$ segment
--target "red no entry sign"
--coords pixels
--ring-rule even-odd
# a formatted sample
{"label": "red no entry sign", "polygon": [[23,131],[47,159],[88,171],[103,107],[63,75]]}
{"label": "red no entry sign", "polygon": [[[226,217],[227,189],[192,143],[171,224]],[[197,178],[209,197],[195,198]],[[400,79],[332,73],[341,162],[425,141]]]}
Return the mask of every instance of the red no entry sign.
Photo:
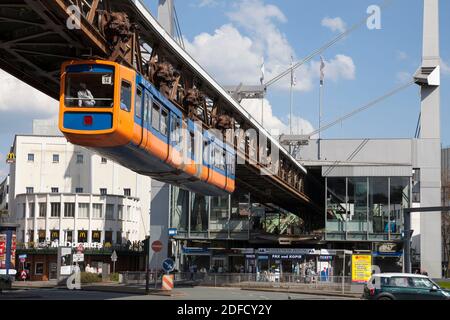
{"label": "red no entry sign", "polygon": [[162,242],[158,240],[152,243],[151,247],[154,252],[160,252],[162,250],[163,246]]}

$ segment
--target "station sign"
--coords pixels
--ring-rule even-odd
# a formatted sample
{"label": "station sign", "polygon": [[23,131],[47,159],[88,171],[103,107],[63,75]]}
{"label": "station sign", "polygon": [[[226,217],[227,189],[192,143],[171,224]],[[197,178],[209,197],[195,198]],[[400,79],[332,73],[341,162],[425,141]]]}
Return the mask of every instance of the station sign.
{"label": "station sign", "polygon": [[280,260],[300,260],[304,257],[302,255],[294,254],[284,255],[275,254],[271,255],[272,260],[273,259]]}
{"label": "station sign", "polygon": [[177,236],[178,234],[177,229],[175,228],[169,228],[168,231],[169,236]]}
{"label": "station sign", "polygon": [[320,253],[320,251],[318,252],[314,249],[297,249],[277,248],[262,248],[258,249],[258,254],[268,254],[277,255],[275,254],[284,255],[315,255],[319,253]]}

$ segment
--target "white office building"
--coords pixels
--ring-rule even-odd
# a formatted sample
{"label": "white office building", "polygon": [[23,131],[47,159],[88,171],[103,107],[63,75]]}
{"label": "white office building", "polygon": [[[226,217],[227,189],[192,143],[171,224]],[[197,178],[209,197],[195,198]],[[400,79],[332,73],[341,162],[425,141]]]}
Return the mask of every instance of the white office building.
{"label": "white office building", "polygon": [[36,121],[33,125],[33,131],[40,135],[16,135],[13,148],[16,159],[10,168],[10,193],[9,220],[20,225],[17,234],[19,243],[34,244],[58,240],[62,242],[84,243],[121,244],[128,242],[142,241],[149,235],[151,190],[151,179],[137,174],[84,148],[70,144],[63,136],[44,135],[50,127],[46,121],[42,127]]}
{"label": "white office building", "polygon": [[3,179],[4,180],[0,182],[0,211],[7,210],[8,210],[8,204],[9,184],[9,176],[7,176],[7,177]]}

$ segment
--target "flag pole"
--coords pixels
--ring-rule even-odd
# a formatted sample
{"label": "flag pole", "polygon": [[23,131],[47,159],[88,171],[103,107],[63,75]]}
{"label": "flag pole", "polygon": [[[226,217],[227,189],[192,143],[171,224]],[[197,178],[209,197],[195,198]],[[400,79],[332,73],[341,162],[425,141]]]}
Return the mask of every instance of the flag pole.
{"label": "flag pole", "polygon": [[325,75],[324,74],[325,64],[322,56],[319,58],[321,59],[320,72],[320,78],[319,99],[319,118],[318,147],[318,160],[321,160],[321,125],[322,121],[323,103],[323,93],[324,79]]}
{"label": "flag pole", "polygon": [[318,136],[319,134],[318,141],[318,159],[321,160],[321,129],[322,117],[323,99],[323,79],[320,84],[319,95],[319,131]]}
{"label": "flag pole", "polygon": [[[261,76],[260,80],[261,86],[264,86],[265,70],[265,65],[264,56],[262,59],[261,72]],[[265,91],[266,91],[264,88],[261,105],[261,126],[264,126],[264,107]]]}
{"label": "flag pole", "polygon": [[291,74],[290,93],[290,116],[289,123],[290,131],[290,135],[293,135],[293,122],[292,124],[293,116],[293,88],[294,74],[293,63],[293,59],[291,55]]}

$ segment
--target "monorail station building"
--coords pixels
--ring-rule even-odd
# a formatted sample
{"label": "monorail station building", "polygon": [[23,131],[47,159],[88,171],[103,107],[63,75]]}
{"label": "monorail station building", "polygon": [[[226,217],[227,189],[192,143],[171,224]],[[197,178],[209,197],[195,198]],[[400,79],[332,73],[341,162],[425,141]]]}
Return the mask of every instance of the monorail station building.
{"label": "monorail station building", "polygon": [[[289,213],[271,203],[262,205],[254,199],[252,191],[237,177],[236,190],[231,197],[217,198],[205,198],[172,187],[168,193],[170,218],[172,253],[176,258],[180,269],[185,269],[191,265],[230,272],[236,272],[243,267],[245,271],[275,269],[292,272],[311,263],[319,271],[325,261],[334,271],[334,275],[342,275],[342,268],[347,267],[344,275],[349,275],[350,266],[344,255],[358,253],[371,255],[373,264],[379,266],[382,272],[400,272],[409,270],[404,252],[405,236],[405,209],[415,207],[441,207],[440,59],[439,54],[439,10],[437,1],[425,1],[424,10],[423,55],[422,65],[415,74],[414,81],[421,89],[421,114],[418,135],[411,139],[387,139],[315,140],[308,137],[302,141],[294,157],[308,172],[305,184],[308,196],[318,196],[314,201],[323,208],[319,219],[312,210],[300,208]],[[426,271],[431,277],[439,278],[442,274],[441,212],[411,214],[412,245],[411,258],[412,268]],[[290,136],[286,148],[297,140]]]}

